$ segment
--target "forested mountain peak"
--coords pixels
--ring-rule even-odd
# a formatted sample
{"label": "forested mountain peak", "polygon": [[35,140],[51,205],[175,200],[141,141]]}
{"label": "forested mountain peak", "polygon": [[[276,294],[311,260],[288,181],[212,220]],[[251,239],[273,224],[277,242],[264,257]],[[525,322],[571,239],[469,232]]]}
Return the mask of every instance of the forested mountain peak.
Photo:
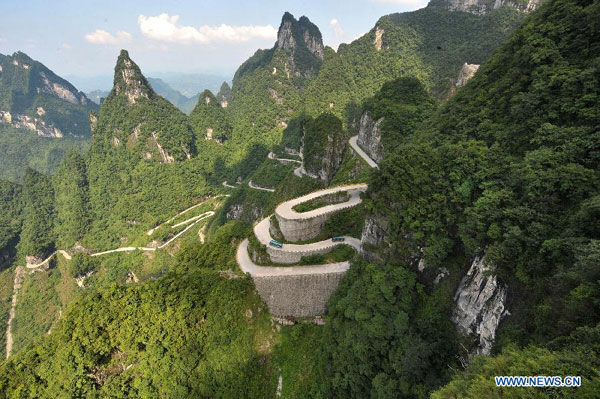
{"label": "forested mountain peak", "polygon": [[129,104],[134,104],[140,98],[149,98],[155,95],[155,93],[138,66],[129,56],[128,52],[122,49],[115,65],[114,86],[113,90],[116,95],[123,94],[127,96]]}
{"label": "forested mountain peak", "polygon": [[0,122],[15,128],[34,131],[40,136],[54,137],[73,136],[89,136],[88,111],[96,109],[96,105],[70,83],[58,76],[45,66],[31,58],[25,53],[19,51],[10,56],[0,55]]}
{"label": "forested mountain peak", "polygon": [[[121,50],[115,67],[114,86],[110,94],[101,106],[97,126],[94,130],[92,144],[92,152],[106,153],[106,149],[112,147],[117,149],[123,147],[137,154],[136,158],[156,159],[168,164],[178,160],[189,159],[195,152],[193,140],[193,134],[187,122],[186,116],[172,104],[154,91],[136,63],[129,56],[127,50]],[[106,147],[102,150],[97,146],[101,143]]]}

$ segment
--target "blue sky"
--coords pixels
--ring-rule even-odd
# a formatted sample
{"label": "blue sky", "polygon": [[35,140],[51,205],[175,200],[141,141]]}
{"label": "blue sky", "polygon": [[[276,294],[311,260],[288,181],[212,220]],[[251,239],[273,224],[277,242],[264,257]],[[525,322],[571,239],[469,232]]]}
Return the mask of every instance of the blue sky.
{"label": "blue sky", "polygon": [[285,1],[263,0],[252,1],[200,0],[191,1],[115,0],[0,0],[0,53],[7,54],[20,50],[46,65],[61,76],[75,75],[80,76],[111,75],[120,48],[126,48],[145,74],[156,72],[214,73],[225,76],[232,75],[239,65],[259,48],[271,48],[276,39],[276,31],[284,12],[289,11],[297,18],[304,14],[320,28],[325,44],[337,49],[339,42],[349,42],[372,28],[379,17],[390,13],[414,10],[426,6],[427,0],[335,0]]}

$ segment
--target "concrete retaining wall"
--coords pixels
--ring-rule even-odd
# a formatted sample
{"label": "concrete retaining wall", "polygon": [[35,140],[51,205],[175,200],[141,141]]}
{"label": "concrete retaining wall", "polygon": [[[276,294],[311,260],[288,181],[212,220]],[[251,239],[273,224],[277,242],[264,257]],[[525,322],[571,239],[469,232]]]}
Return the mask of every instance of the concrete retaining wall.
{"label": "concrete retaining wall", "polygon": [[270,313],[276,316],[284,317],[288,316],[297,317],[312,317],[325,314],[327,310],[326,306],[329,299],[339,284],[346,272],[336,273],[309,275],[278,276],[260,277],[254,277],[255,286],[261,297],[268,305]]}
{"label": "concrete retaining wall", "polygon": [[333,243],[332,241],[332,245],[318,249],[303,251],[286,251],[267,245],[267,252],[270,256],[272,262],[276,263],[285,264],[289,264],[298,263],[302,257],[307,256],[320,254],[324,254],[329,252],[339,243]]}

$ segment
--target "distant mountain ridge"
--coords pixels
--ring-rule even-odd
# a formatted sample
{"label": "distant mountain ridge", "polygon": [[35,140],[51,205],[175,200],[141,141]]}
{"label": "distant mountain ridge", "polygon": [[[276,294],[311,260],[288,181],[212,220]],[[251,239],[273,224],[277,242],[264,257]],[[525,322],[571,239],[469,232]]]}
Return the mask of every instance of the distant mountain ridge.
{"label": "distant mountain ridge", "polygon": [[79,137],[89,137],[90,133],[88,112],[96,110],[98,107],[70,83],[57,75],[41,63],[34,60],[22,52],[17,52],[10,56],[0,55],[0,122],[16,128],[24,129],[36,132],[39,136],[54,137],[74,136]]}

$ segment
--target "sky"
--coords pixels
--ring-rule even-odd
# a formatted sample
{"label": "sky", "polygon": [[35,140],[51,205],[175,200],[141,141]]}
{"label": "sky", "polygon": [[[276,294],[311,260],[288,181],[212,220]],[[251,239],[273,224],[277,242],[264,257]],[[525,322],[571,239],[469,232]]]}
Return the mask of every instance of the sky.
{"label": "sky", "polygon": [[372,29],[378,19],[387,14],[414,10],[426,6],[427,0],[317,0],[295,1],[255,0],[239,1],[217,0],[182,0],[176,1],[130,0],[0,0],[0,54],[11,54],[19,50],[44,64],[60,76],[90,77],[111,74],[120,49],[124,47],[146,75],[163,72],[196,73],[209,73],[231,77],[239,65],[260,48],[271,48],[276,40],[277,30],[284,12],[289,10],[296,18],[305,15],[320,28],[325,44],[337,49],[339,43],[351,41]]}

